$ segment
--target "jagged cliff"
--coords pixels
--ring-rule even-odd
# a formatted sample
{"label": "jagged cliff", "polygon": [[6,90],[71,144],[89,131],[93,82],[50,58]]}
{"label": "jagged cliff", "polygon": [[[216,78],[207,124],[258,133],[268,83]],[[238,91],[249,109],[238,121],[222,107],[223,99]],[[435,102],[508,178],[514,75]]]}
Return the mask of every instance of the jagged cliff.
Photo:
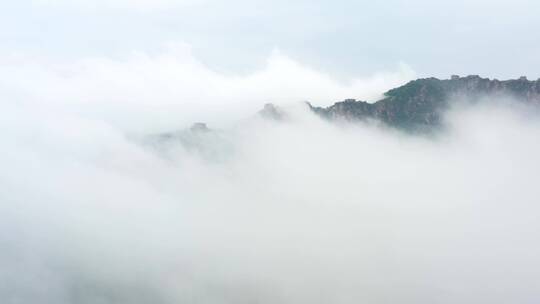
{"label": "jagged cliff", "polygon": [[530,81],[523,77],[516,80],[499,81],[473,75],[465,77],[452,76],[451,79],[443,80],[435,78],[429,78],[414,80],[403,86],[390,90],[384,94],[384,98],[374,103],[369,103],[352,99],[344,100],[326,108],[309,106],[316,113],[325,118],[332,119],[361,120],[375,119],[394,127],[405,129],[414,130],[430,128],[441,123],[441,113],[453,103],[460,102],[469,103],[484,99],[513,99],[517,101],[540,106],[540,80]]}

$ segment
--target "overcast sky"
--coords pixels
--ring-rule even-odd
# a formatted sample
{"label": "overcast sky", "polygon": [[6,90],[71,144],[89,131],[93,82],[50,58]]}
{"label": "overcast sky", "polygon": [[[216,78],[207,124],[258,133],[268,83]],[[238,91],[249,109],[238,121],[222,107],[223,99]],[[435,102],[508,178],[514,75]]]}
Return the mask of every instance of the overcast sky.
{"label": "overcast sky", "polygon": [[511,78],[526,74],[531,80],[540,77],[540,42],[538,38],[540,2],[532,0],[501,1],[497,0],[464,0],[444,1],[410,0],[365,1],[351,0],[336,1],[320,0],[266,1],[256,0],[51,0],[2,0],[0,12],[0,52],[4,62],[13,55],[36,56],[50,60],[74,60],[91,57],[122,58],[135,51],[147,53],[159,52],[168,43],[190,44],[194,57],[215,71],[227,74],[248,74],[260,68],[275,49],[297,62],[328,74],[337,79],[347,79],[372,75],[378,71],[395,70],[401,63],[411,67],[418,76],[447,77],[451,74],[479,74],[486,77]]}

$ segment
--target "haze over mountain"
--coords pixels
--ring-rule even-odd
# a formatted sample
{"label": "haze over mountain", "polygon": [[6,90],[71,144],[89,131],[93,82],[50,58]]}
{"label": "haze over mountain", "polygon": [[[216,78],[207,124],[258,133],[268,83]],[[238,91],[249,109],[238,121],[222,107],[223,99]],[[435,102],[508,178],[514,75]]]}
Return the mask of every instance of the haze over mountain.
{"label": "haze over mountain", "polygon": [[540,109],[540,41],[535,34],[540,25],[540,0],[388,0],[382,1],[338,0],[19,0],[0,3],[0,304],[480,304],[537,304],[540,298]]}

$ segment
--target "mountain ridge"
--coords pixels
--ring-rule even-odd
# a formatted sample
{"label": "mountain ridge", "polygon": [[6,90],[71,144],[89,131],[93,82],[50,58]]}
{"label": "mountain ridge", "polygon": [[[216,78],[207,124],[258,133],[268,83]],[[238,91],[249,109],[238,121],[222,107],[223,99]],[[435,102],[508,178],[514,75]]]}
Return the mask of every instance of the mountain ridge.
{"label": "mountain ridge", "polygon": [[321,117],[332,120],[342,120],[357,121],[373,119],[393,127],[409,130],[421,130],[441,125],[443,112],[453,104],[460,102],[467,103],[474,103],[481,99],[511,99],[528,104],[540,107],[540,79],[533,81],[529,80],[525,77],[501,81],[496,79],[483,78],[477,75],[471,75],[464,77],[453,75],[450,79],[424,78],[413,80],[402,86],[390,90],[385,93],[383,98],[373,103],[354,99],[348,99],[335,103],[328,107],[316,107],[308,103],[309,108]]}

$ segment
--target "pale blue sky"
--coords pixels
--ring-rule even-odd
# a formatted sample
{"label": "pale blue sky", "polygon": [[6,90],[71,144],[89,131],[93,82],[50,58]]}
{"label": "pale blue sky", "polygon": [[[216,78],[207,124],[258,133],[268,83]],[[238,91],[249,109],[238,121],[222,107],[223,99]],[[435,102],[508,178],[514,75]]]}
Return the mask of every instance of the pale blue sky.
{"label": "pale blue sky", "polygon": [[55,58],[75,58],[99,56],[120,57],[132,51],[155,52],[169,42],[181,42],[190,44],[196,57],[214,69],[228,73],[243,73],[257,69],[276,47],[294,60],[341,78],[371,74],[378,71],[394,69],[400,62],[410,65],[420,76],[446,77],[452,74],[479,74],[490,77],[507,78],[526,75],[533,79],[540,77],[540,39],[537,34],[540,29],[540,2],[532,0],[498,1],[476,0],[434,1],[421,0],[355,1],[326,1],[320,0],[276,1],[154,0],[57,0],[13,1],[1,0],[0,19],[0,54],[27,54]]}

